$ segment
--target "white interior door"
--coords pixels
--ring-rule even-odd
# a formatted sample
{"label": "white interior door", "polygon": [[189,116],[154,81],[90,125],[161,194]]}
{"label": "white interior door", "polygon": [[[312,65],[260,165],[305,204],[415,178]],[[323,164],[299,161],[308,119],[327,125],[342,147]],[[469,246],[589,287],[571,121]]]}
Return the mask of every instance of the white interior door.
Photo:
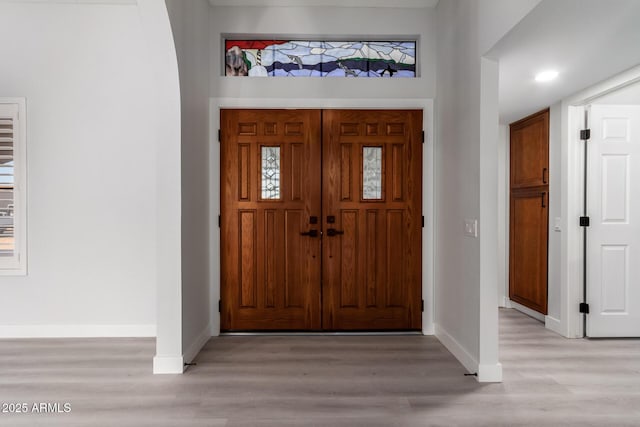
{"label": "white interior door", "polygon": [[587,317],[587,335],[591,337],[640,337],[640,106],[621,105],[591,105],[589,117],[592,138],[588,143],[588,213],[591,225],[588,231],[587,301],[591,312]]}

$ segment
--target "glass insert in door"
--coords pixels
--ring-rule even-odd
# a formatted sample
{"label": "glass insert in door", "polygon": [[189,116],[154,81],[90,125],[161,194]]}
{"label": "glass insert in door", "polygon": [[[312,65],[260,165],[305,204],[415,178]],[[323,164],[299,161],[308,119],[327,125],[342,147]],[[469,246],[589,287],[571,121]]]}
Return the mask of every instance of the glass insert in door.
{"label": "glass insert in door", "polygon": [[281,172],[280,161],[280,146],[261,146],[261,199],[266,200],[276,200],[280,199],[280,176]]}
{"label": "glass insert in door", "polygon": [[363,173],[362,180],[362,200],[378,200],[382,199],[382,147],[363,147],[362,156],[362,169]]}

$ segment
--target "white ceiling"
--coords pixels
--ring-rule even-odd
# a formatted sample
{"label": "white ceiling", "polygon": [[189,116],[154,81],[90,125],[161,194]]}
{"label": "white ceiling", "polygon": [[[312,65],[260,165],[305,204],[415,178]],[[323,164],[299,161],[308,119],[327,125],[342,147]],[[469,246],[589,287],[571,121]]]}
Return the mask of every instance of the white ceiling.
{"label": "white ceiling", "polygon": [[214,6],[265,6],[274,7],[293,6],[306,7],[310,6],[315,7],[321,6],[328,7],[379,7],[402,8],[414,8],[435,7],[439,0],[209,0],[210,4]]}
{"label": "white ceiling", "polygon": [[[640,63],[640,0],[543,0],[491,50],[489,56],[500,60],[500,115],[501,123],[507,124],[553,104],[568,96]],[[555,68],[561,74],[553,82],[542,84],[534,82],[535,73],[548,68]]]}

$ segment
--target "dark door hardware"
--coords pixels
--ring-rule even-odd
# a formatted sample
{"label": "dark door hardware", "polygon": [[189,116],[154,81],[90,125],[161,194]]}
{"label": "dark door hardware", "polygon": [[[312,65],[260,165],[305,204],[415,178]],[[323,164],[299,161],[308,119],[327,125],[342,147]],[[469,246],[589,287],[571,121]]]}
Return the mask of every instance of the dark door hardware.
{"label": "dark door hardware", "polygon": [[589,304],[584,302],[579,304],[579,312],[583,314],[589,314]]}
{"label": "dark door hardware", "polygon": [[337,230],[333,228],[329,228],[328,230],[327,228],[327,236],[331,236],[330,237],[338,235],[343,235],[345,231],[341,230]]}
{"label": "dark door hardware", "polygon": [[546,192],[542,192],[541,195],[541,207],[544,208],[546,207],[545,200]]}
{"label": "dark door hardware", "polygon": [[302,236],[317,237],[319,236],[318,230],[310,230],[306,232],[302,232],[300,233]]}
{"label": "dark door hardware", "polygon": [[545,167],[542,172],[542,179],[544,184],[547,184],[547,177],[548,169]]}

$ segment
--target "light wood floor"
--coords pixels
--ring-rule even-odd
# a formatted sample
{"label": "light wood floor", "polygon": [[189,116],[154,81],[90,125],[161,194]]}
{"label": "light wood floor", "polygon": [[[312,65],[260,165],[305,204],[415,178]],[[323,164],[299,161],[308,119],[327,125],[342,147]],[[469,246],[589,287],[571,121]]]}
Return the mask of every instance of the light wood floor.
{"label": "light wood floor", "polygon": [[540,323],[512,310],[501,310],[501,357],[505,378],[502,384],[479,384],[472,378],[463,376],[465,371],[435,338],[418,336],[390,337],[225,337],[212,339],[196,360],[198,364],[182,376],[155,376],[151,374],[151,359],[154,353],[154,341],[149,339],[0,340],[0,402],[59,402],[72,404],[71,414],[0,414],[0,426],[394,426],[586,426],[640,426],[640,340],[567,340],[545,330]]}

